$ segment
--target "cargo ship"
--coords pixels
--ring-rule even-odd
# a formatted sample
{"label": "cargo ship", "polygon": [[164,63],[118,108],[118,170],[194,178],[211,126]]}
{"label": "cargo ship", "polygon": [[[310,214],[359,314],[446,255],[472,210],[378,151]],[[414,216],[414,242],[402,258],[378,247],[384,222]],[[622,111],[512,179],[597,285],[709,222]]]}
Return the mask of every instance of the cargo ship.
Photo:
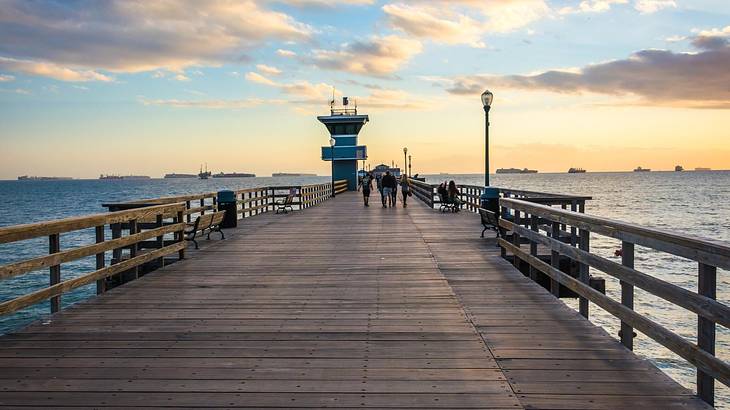
{"label": "cargo ship", "polygon": [[527,174],[538,173],[538,171],[537,170],[533,170],[526,168],[521,169],[513,168],[500,168],[496,170],[497,175],[498,174]]}
{"label": "cargo ship", "polygon": [[172,173],[170,174],[165,174],[164,178],[167,179],[186,178],[195,178],[198,176],[194,174],[182,174]]}
{"label": "cargo ship", "polygon": [[633,170],[633,172],[649,172],[652,170],[648,168],[643,168],[640,166]]}
{"label": "cargo ship", "polygon": [[248,178],[257,176],[255,174],[247,173],[227,173],[219,172],[221,173],[211,175],[214,178]]}
{"label": "cargo ship", "polygon": [[150,179],[150,177],[149,176],[139,175],[126,175],[124,176],[112,174],[101,174],[99,177],[100,180],[123,180],[121,179],[130,180],[141,180]]}
{"label": "cargo ship", "polygon": [[35,176],[31,176],[25,175],[23,176],[19,176],[18,175],[17,180],[40,180],[44,181],[57,180],[70,180],[73,178],[69,177],[57,177]]}
{"label": "cargo ship", "polygon": [[697,167],[693,170],[698,171],[711,171],[711,168],[701,167]]}
{"label": "cargo ship", "polygon": [[573,168],[571,167],[568,171],[568,173],[584,173],[587,171],[582,168]]}

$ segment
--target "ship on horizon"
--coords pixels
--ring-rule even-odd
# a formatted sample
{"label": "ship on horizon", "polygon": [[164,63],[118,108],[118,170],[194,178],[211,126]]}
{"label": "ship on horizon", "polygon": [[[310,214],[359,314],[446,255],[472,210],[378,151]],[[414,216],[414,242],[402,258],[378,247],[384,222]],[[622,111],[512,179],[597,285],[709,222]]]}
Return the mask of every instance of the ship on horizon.
{"label": "ship on horizon", "polygon": [[571,167],[568,171],[568,173],[586,173],[586,170],[582,168],[575,168]]}
{"label": "ship on horizon", "polygon": [[272,177],[292,177],[311,176],[317,176],[316,174],[306,173],[272,173]]}
{"label": "ship on horizon", "polygon": [[139,180],[152,179],[148,176],[144,175],[124,175],[108,174],[100,174],[99,178],[97,179],[104,180],[124,180],[122,179],[131,180]]}
{"label": "ship on horizon", "polygon": [[198,173],[198,178],[203,180],[207,179],[211,176],[211,172],[207,170],[207,162],[205,165],[205,172],[203,171],[203,167],[201,164],[199,175]]}
{"label": "ship on horizon", "polygon": [[675,172],[680,172],[684,171],[684,168],[680,165],[676,165],[674,169]]}
{"label": "ship on horizon", "polygon": [[639,166],[632,171],[634,172],[649,172],[652,170],[648,168],[643,168],[640,166]]}
{"label": "ship on horizon", "polygon": [[693,170],[698,171],[711,171],[711,168],[701,167],[697,167]]}
{"label": "ship on horizon", "polygon": [[29,180],[40,180],[44,181],[57,180],[71,180],[74,178],[70,177],[60,177],[50,176],[52,177],[44,176],[32,176],[25,175],[21,176],[18,176],[17,179],[22,181]]}
{"label": "ship on horizon", "polygon": [[231,173],[226,173],[220,172],[217,174],[213,174],[212,177],[215,178],[245,178],[254,177],[257,175],[250,173],[239,173],[235,172]]}
{"label": "ship on horizon", "polygon": [[533,170],[526,168],[521,169],[515,168],[500,168],[496,170],[497,175],[498,174],[529,174],[538,173],[538,171],[537,170]]}

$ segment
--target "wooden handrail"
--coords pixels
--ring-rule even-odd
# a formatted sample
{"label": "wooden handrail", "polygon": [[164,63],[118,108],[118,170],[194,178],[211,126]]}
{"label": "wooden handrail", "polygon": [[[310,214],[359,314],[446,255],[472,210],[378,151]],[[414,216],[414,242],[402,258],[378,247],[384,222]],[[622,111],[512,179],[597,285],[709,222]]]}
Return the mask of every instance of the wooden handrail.
{"label": "wooden handrail", "polygon": [[[512,242],[503,235],[498,242],[500,246],[514,255],[516,266],[518,259],[578,294],[586,303],[585,317],[588,317],[587,302],[593,302],[621,321],[621,341],[628,349],[633,349],[633,329],[640,331],[686,360],[698,369],[697,388],[699,397],[710,404],[714,402],[714,379],[730,386],[730,365],[715,356],[715,324],[730,328],[730,307],[715,300],[717,268],[730,269],[730,244],[642,226],[612,219],[549,207],[526,200],[502,198],[499,205],[513,215],[511,221],[504,218],[499,219],[499,226],[512,232]],[[694,292],[635,269],[634,264],[635,244],[698,262],[698,291]],[[697,314],[699,324],[696,344],[634,311],[634,286],[639,288],[672,304]],[[579,243],[587,242],[591,234],[622,240],[622,263],[618,263],[592,253],[586,248],[576,247],[576,240],[565,244],[557,234],[561,226],[570,226],[572,231],[578,230]],[[621,301],[617,301],[591,288],[587,273],[589,267],[616,278],[621,282]],[[556,257],[564,256],[578,263],[586,275],[577,279],[560,270]],[[552,265],[542,261],[532,252],[538,244],[546,246],[554,256]],[[531,245],[531,253],[521,249],[521,238],[526,238]],[[542,226],[537,224],[537,220],[546,221]]]}

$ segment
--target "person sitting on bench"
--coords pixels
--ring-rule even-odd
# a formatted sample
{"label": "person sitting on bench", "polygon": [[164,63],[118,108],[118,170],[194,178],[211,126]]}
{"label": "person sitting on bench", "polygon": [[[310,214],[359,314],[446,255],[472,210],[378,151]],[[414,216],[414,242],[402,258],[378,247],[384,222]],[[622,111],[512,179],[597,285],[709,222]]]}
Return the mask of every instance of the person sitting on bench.
{"label": "person sitting on bench", "polygon": [[452,179],[448,185],[447,191],[448,193],[448,201],[454,204],[453,212],[459,212],[462,202],[459,195],[459,191],[454,181]]}

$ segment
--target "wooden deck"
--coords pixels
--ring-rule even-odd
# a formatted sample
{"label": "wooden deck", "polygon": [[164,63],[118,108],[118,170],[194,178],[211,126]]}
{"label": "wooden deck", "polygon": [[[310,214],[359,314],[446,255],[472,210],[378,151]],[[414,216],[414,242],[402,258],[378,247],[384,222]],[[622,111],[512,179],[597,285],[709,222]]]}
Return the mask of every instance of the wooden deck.
{"label": "wooden deck", "polygon": [[347,193],[314,208],[288,215],[267,214],[240,221],[239,229],[227,231],[228,240],[205,246],[191,257],[53,316],[51,324],[36,324],[0,339],[0,406],[61,407],[246,407],[434,408],[662,408],[708,408],[703,402],[539,287],[501,259],[493,241],[478,238],[481,230],[476,214],[440,214],[412,198],[408,208],[382,209],[375,200],[370,208],[362,208],[358,194]]}

